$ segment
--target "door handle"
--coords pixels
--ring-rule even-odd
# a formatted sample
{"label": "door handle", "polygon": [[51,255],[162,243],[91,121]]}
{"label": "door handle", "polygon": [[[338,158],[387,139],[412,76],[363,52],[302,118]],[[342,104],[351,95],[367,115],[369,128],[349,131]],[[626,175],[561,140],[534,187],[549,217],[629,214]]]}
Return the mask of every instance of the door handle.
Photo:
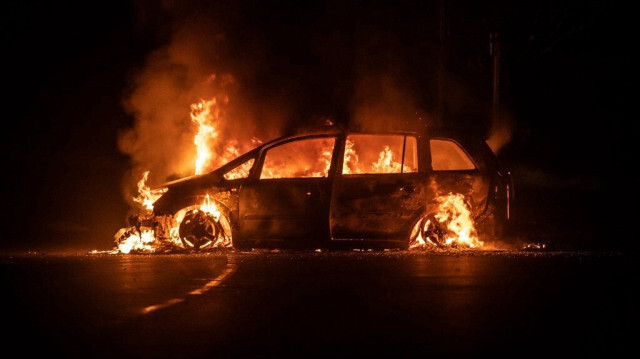
{"label": "door handle", "polygon": [[402,191],[408,194],[412,194],[415,190],[415,187],[411,185],[405,185],[400,188],[400,191]]}

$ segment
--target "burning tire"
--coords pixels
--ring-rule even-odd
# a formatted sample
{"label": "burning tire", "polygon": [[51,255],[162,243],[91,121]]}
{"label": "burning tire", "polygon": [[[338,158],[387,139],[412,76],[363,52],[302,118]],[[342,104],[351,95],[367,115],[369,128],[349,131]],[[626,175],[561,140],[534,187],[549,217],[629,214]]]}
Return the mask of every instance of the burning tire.
{"label": "burning tire", "polygon": [[484,243],[478,239],[478,235],[470,209],[469,205],[465,200],[464,196],[460,194],[449,193],[448,195],[440,196],[436,197],[437,206],[434,212],[425,215],[417,222],[412,231],[409,240],[409,245],[410,249],[425,248],[432,246],[454,248],[478,248],[482,247]]}
{"label": "burning tire", "polygon": [[434,214],[429,214],[422,217],[413,230],[409,242],[412,244],[417,242],[415,241],[429,241],[438,246],[445,246],[446,239],[450,233],[446,225],[440,222],[436,219]]}
{"label": "burning tire", "polygon": [[179,227],[179,236],[185,248],[202,249],[213,248],[224,234],[224,230],[219,222],[213,215],[197,209],[187,211]]}

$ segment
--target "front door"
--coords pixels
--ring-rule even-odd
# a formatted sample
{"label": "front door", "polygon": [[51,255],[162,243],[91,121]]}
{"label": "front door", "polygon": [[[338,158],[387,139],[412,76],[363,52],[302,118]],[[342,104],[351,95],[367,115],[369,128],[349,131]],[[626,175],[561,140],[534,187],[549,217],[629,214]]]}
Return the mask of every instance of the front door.
{"label": "front door", "polygon": [[333,239],[378,239],[399,240],[408,239],[410,228],[416,217],[424,209],[426,195],[425,183],[426,173],[419,173],[418,162],[417,136],[412,135],[349,135],[346,139],[341,171],[336,176],[332,195],[330,216],[331,224],[331,235]]}
{"label": "front door", "polygon": [[265,149],[260,157],[255,176],[241,187],[239,193],[240,201],[239,205],[240,235],[245,240],[274,239],[293,239],[303,242],[328,236],[328,217],[331,186],[332,162],[336,139],[332,137],[313,137],[279,142]]}

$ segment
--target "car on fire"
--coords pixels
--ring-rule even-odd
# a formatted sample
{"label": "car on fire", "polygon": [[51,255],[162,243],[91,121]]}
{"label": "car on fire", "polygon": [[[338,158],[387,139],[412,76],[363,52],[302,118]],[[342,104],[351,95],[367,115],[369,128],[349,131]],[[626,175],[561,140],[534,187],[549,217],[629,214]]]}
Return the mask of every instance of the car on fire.
{"label": "car on fire", "polygon": [[[209,173],[185,178],[164,184],[163,193],[153,205],[153,215],[156,227],[169,222],[178,228],[177,234],[185,247],[204,249],[225,242],[240,250],[263,247],[305,247],[407,248],[419,237],[436,245],[446,245],[449,229],[441,224],[443,198],[461,199],[480,237],[487,238],[499,234],[509,220],[513,189],[510,174],[502,168],[487,143],[476,137],[442,132],[353,132],[331,126],[270,140]],[[203,206],[211,206],[212,210],[203,210]]]}

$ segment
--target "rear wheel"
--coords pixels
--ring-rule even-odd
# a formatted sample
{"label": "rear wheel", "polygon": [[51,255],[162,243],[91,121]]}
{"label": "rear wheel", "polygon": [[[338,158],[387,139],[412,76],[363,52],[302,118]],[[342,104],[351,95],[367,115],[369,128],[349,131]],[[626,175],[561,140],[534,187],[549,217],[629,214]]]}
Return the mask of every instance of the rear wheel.
{"label": "rear wheel", "polygon": [[423,216],[414,227],[410,236],[409,244],[410,248],[426,245],[427,242],[439,246],[444,246],[447,238],[450,232],[446,225],[436,220],[434,213]]}

